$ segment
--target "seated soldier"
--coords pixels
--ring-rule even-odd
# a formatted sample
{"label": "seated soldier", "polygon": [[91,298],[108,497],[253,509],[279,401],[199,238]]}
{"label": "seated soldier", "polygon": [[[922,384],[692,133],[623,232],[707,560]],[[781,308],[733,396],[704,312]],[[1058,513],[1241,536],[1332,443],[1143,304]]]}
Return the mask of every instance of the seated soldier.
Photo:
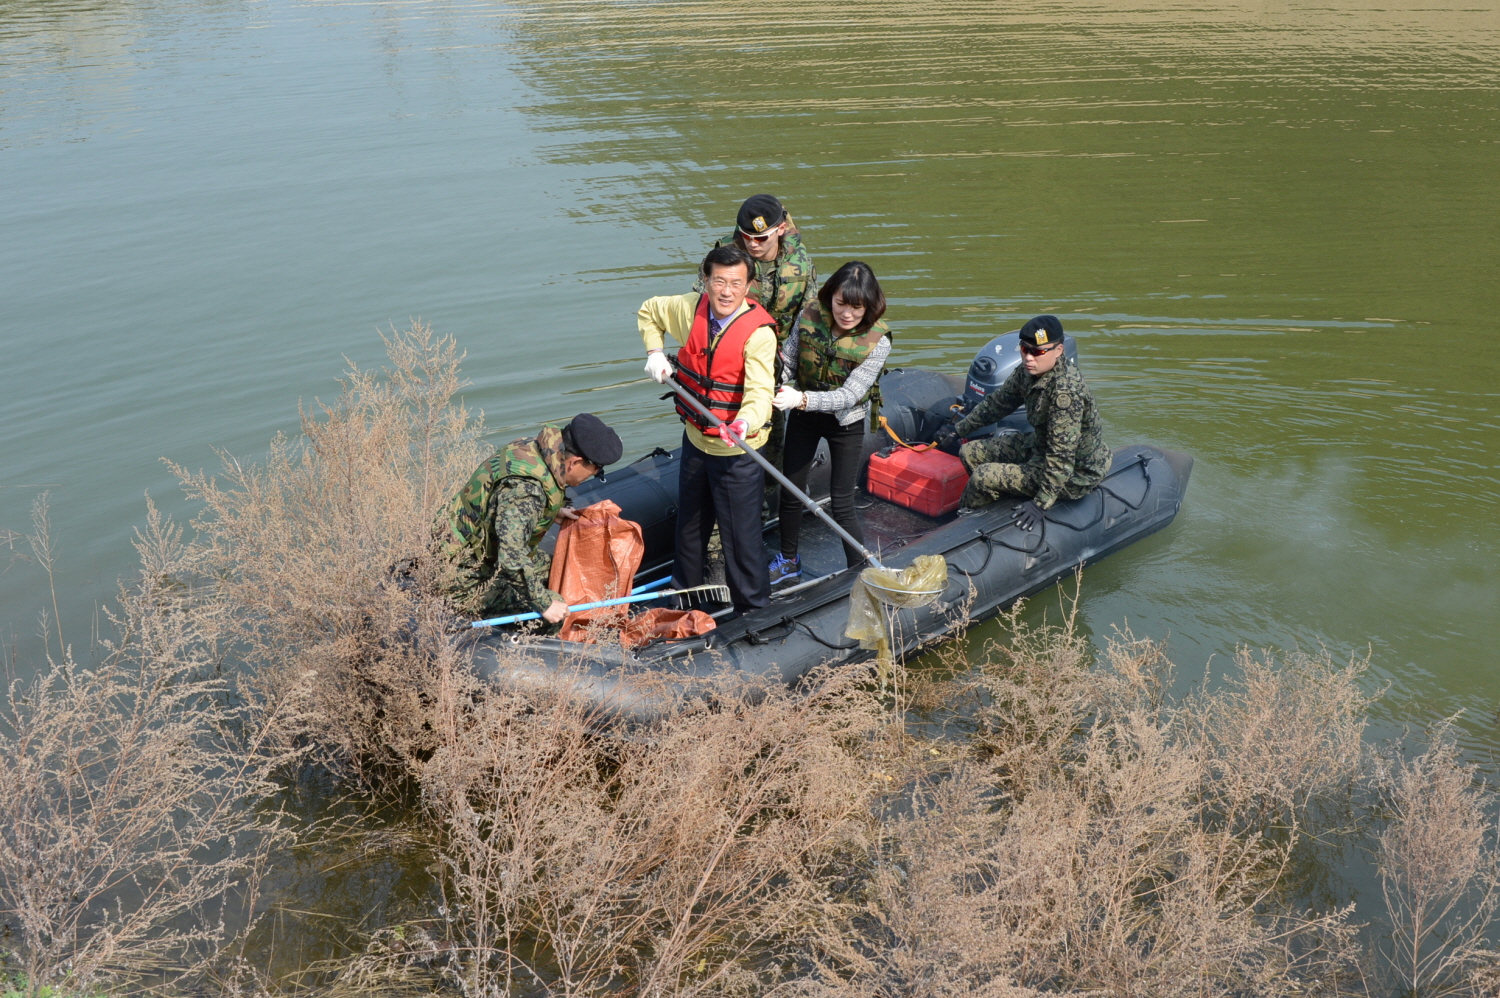
{"label": "seated soldier", "polygon": [[962,444],[957,453],[972,475],[960,501],[961,510],[982,507],[1008,495],[1027,499],[1016,513],[1015,523],[1028,532],[1059,499],[1078,499],[1097,486],[1109,469],[1112,454],[1103,439],[1101,422],[1094,400],[1076,365],[1066,358],[1063,346],[1065,335],[1059,318],[1044,314],[1028,321],[1019,333],[1022,364],[1016,367],[1003,385],[981,401],[967,417],[938,431],[936,443],[949,450],[964,436],[1001,419],[1023,406],[1033,432],[999,435]]}
{"label": "seated soldier", "polygon": [[568,608],[559,595],[547,587],[552,559],[537,547],[552,523],[578,518],[566,503],[564,488],[579,485],[621,457],[623,447],[617,433],[591,413],[581,413],[563,427],[545,426],[535,437],[513,440],[483,463],[438,519],[435,548],[456,570],[446,592],[466,612],[485,617],[537,611],[552,626],[562,622]]}

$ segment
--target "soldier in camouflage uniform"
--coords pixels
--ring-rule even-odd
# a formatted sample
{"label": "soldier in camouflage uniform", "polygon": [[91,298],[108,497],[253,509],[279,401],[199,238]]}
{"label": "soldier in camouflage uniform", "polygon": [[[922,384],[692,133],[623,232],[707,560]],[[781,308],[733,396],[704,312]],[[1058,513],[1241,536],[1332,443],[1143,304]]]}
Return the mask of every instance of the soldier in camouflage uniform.
{"label": "soldier in camouflage uniform", "polygon": [[[798,317],[808,303],[815,301],[818,288],[815,268],[793,221],[780,201],[772,195],[758,194],[746,200],[738,211],[736,231],[716,242],[716,247],[736,242],[751,256],[755,266],[746,298],[762,305],[776,321],[778,352],[785,343]],[[773,413],[770,436],[759,452],[781,469],[786,416],[780,410]],[[767,502],[773,504],[778,485],[767,476]],[[701,275],[694,289],[701,293],[704,289]]]}
{"label": "soldier in camouflage uniform", "polygon": [[1059,499],[1078,499],[1097,486],[1109,469],[1112,454],[1103,439],[1101,422],[1094,400],[1076,365],[1068,361],[1063,350],[1064,331],[1056,316],[1044,315],[1029,320],[1020,333],[1023,361],[1000,388],[989,394],[966,418],[940,432],[938,442],[943,445],[1001,419],[1023,405],[1033,433],[1007,434],[964,443],[957,453],[972,475],[959,505],[976,509],[1008,495],[1027,498],[1015,521],[1029,531]]}
{"label": "soldier in camouflage uniform", "polygon": [[446,592],[464,611],[483,617],[529,612],[538,612],[549,625],[562,621],[567,607],[558,594],[547,587],[551,566],[550,556],[537,547],[553,523],[578,517],[566,504],[565,488],[581,484],[620,457],[623,448],[615,432],[591,414],[583,413],[562,427],[545,426],[536,437],[514,440],[485,461],[440,516],[435,531],[435,549],[455,570]]}
{"label": "soldier in camouflage uniform", "polygon": [[[755,264],[755,272],[751,277],[747,298],[762,305],[777,322],[778,348],[785,342],[804,307],[815,298],[817,287],[815,268],[793,221],[779,200],[770,195],[762,194],[747,199],[739,209],[736,231],[716,242],[716,247],[736,243],[748,252]],[[700,293],[704,290],[701,274],[694,289]]]}

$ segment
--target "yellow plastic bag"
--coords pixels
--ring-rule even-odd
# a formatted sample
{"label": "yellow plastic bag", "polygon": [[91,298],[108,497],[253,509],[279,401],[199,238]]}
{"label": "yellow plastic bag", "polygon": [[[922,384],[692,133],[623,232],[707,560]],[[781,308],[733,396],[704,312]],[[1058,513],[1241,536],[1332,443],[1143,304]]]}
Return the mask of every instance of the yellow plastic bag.
{"label": "yellow plastic bag", "polygon": [[903,569],[869,567],[862,571],[850,594],[850,614],[844,635],[860,642],[862,648],[876,651],[879,677],[885,683],[892,665],[890,642],[884,606],[913,607],[925,605],[935,600],[947,586],[947,563],[942,555],[918,556],[912,564]]}

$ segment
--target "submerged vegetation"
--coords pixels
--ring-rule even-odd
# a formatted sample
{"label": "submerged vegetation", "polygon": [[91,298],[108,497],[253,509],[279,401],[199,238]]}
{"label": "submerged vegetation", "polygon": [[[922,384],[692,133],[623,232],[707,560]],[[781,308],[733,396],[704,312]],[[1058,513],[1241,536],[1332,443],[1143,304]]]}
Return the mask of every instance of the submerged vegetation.
{"label": "submerged vegetation", "polygon": [[[605,737],[562,675],[553,686],[507,691],[480,683],[452,633],[425,550],[432,513],[482,457],[478,425],[461,406],[457,349],[420,325],[391,337],[388,372],[350,371],[338,402],[304,412],[302,438],[276,441],[264,466],[227,459],[218,476],[174,469],[202,511],[189,535],[150,510],[138,543],[143,568],[121,591],[103,664],[88,670],[71,661],[53,613],[58,656],[33,682],[12,684],[0,724],[0,944],[7,988],[29,996],[143,990],[285,994],[785,995],[866,998],[1080,994],[1121,996],[1494,995],[1500,958],[1489,949],[1500,891],[1492,797],[1438,723],[1423,746],[1376,751],[1364,734],[1371,697],[1362,660],[1340,665],[1326,654],[1240,655],[1222,678],[1183,691],[1162,645],[1119,630],[1097,650],[1071,618],[1035,627],[1013,611],[988,643],[953,638],[882,690],[863,666],[826,667],[793,692],[726,674],[629,737]],[[392,854],[412,858],[425,883],[373,910],[329,952],[284,972],[291,940],[275,868],[356,864]],[[396,820],[306,818],[292,805],[317,781]],[[1325,871],[1370,857],[1381,897],[1357,896]]]}

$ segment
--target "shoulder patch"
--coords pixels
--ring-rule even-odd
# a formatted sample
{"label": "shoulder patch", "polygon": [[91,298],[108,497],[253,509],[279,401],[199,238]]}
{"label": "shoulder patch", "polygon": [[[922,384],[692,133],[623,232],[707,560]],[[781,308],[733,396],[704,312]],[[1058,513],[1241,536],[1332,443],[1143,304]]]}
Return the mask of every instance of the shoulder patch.
{"label": "shoulder patch", "polygon": [[1055,402],[1058,407],[1066,409],[1071,407],[1073,403],[1073,397],[1068,391],[1061,391],[1055,397]]}

